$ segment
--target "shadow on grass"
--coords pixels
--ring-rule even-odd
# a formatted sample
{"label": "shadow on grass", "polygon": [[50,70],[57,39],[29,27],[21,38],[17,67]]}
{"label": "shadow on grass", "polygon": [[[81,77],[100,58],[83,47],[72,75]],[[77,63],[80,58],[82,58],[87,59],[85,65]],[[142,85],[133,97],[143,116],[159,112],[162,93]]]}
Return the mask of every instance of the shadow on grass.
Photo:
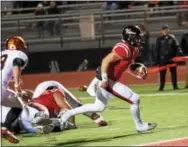
{"label": "shadow on grass", "polygon": [[141,133],[135,133],[137,132],[130,134],[120,135],[108,137],[104,137],[91,139],[87,139],[83,138],[79,139],[76,139],[66,142],[57,143],[56,146],[60,146],[64,145],[71,146],[82,146],[86,143],[92,143],[108,141],[115,139],[125,138],[128,137],[132,137],[140,135],[146,135],[156,133],[164,132],[168,130],[173,130],[185,128],[188,128],[188,125],[183,125],[181,126],[167,127],[159,128],[153,131]]}
{"label": "shadow on grass", "polygon": [[60,146],[64,145],[71,146],[71,145],[76,146],[81,146],[85,144],[86,143],[96,142],[95,143],[97,142],[110,141],[110,140],[122,138],[135,136],[140,135],[145,135],[154,133],[152,132],[146,132],[144,133],[134,133],[130,134],[122,135],[107,137],[98,138],[90,139],[78,139],[72,140],[68,142],[57,143],[56,146]]}

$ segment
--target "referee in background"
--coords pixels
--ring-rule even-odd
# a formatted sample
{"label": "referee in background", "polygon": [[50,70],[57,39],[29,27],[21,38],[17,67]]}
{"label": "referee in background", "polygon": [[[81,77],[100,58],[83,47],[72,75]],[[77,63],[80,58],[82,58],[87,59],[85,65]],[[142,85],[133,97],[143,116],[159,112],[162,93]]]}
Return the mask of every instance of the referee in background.
{"label": "referee in background", "polygon": [[[183,52],[187,57],[188,55],[188,31],[186,31],[182,36],[182,38],[180,44],[181,47]],[[185,88],[188,88],[188,61],[186,61],[186,77],[185,84]]]}
{"label": "referee in background", "polygon": [[[170,30],[168,25],[163,25],[161,31],[161,36],[157,38],[156,43],[156,52],[157,64],[159,67],[164,66],[168,64],[176,64],[172,60],[173,57],[182,55],[183,54],[178,42],[174,35],[170,34]],[[171,78],[173,89],[176,90],[178,89],[177,80],[177,70],[176,66],[172,66],[174,67],[170,67]],[[160,85],[158,90],[161,91],[163,91],[165,86],[166,76],[167,69],[160,71],[159,74]]]}

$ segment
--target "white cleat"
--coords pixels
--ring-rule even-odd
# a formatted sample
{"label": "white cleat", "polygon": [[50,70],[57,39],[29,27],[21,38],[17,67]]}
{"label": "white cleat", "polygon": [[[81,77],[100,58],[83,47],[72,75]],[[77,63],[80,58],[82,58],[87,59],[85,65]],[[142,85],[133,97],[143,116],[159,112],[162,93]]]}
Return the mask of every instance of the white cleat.
{"label": "white cleat", "polygon": [[52,120],[50,118],[36,117],[32,120],[31,124],[32,122],[32,126],[34,126],[43,125],[41,126],[52,124]]}
{"label": "white cleat", "polygon": [[44,125],[46,126],[39,125],[41,126],[36,126],[34,127],[36,131],[37,134],[47,134],[53,131],[54,127],[54,126],[50,124],[51,125]]}
{"label": "white cleat", "polygon": [[61,131],[66,130],[72,129],[76,129],[77,128],[76,125],[68,121],[61,123],[60,126]]}
{"label": "white cleat", "polygon": [[157,124],[155,123],[143,123],[142,125],[136,128],[137,132],[143,132],[151,130],[157,127]]}

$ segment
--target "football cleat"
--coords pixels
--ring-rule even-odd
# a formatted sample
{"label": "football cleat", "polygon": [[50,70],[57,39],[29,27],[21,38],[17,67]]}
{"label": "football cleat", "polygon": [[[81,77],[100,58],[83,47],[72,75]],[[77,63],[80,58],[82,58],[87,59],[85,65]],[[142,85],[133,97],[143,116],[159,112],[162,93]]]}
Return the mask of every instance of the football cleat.
{"label": "football cleat", "polygon": [[107,126],[107,123],[101,115],[98,115],[100,116],[96,118],[94,117],[93,119],[95,123],[99,126]]}
{"label": "football cleat", "polygon": [[37,134],[47,134],[53,131],[54,127],[54,126],[50,124],[51,125],[44,125],[46,126],[39,125],[34,127]]}
{"label": "football cleat", "polygon": [[52,124],[52,120],[48,118],[39,117],[35,117],[32,121],[32,126],[36,126],[40,125],[44,126],[47,125]]}
{"label": "football cleat", "polygon": [[77,128],[76,125],[68,121],[61,123],[60,126],[61,131],[66,130],[72,129],[76,129]]}
{"label": "football cleat", "polygon": [[143,125],[141,125],[141,126],[136,128],[137,132],[143,132],[151,130],[157,127],[157,124],[155,123],[143,123]]}
{"label": "football cleat", "polygon": [[7,140],[11,143],[12,143],[16,144],[20,142],[18,138],[11,132],[7,129],[7,128],[3,127],[1,129],[2,138],[6,139]]}

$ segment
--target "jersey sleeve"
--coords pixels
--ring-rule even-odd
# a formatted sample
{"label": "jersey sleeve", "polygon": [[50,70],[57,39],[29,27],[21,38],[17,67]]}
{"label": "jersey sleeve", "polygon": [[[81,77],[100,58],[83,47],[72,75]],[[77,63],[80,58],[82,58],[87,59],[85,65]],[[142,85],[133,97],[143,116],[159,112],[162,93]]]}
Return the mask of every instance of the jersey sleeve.
{"label": "jersey sleeve", "polygon": [[24,63],[22,66],[22,70],[23,69],[27,66],[28,62],[28,58],[26,54],[25,53],[21,51],[18,51],[13,54],[15,54],[14,59],[18,58],[22,60]]}
{"label": "jersey sleeve", "polygon": [[112,51],[119,55],[120,57],[125,58],[129,58],[131,54],[130,55],[130,50],[128,46],[126,44],[122,43],[117,43],[114,47]]}

